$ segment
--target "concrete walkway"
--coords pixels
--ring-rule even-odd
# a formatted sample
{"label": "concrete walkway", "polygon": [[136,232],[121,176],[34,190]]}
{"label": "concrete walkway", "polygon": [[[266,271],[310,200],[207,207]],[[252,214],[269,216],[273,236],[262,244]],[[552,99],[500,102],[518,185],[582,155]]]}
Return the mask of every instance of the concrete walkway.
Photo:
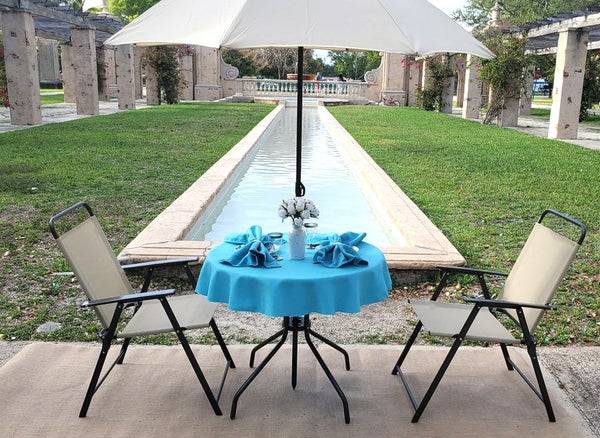
{"label": "concrete walkway", "polygon": [[[130,349],[123,365],[116,368],[95,396],[87,418],[81,419],[76,416],[98,352],[98,345],[35,343],[27,346],[0,369],[0,398],[2,405],[0,436],[55,437],[145,436],[262,437],[268,436],[387,437],[439,436],[454,437],[509,437],[518,436],[585,437],[593,436],[585,421],[548,373],[547,382],[558,421],[549,424],[542,405],[517,374],[506,369],[499,349],[464,347],[458,354],[419,424],[410,424],[412,410],[398,378],[389,373],[401,349],[397,346],[348,346],[353,371],[344,371],[340,354],[324,345],[318,347],[348,398],[352,423],[344,424],[340,401],[305,345],[300,346],[298,386],[294,392],[290,385],[290,347],[284,347],[241,398],[235,421],[227,417],[233,394],[250,372],[247,363],[251,346],[232,346],[231,350],[238,367],[230,372],[221,401],[225,416],[214,416],[180,347],[136,346]],[[447,351],[438,347],[417,347],[406,361],[406,373],[418,394],[422,394]],[[217,346],[194,346],[195,354],[214,388],[222,374],[223,358]],[[515,361],[527,369],[522,349],[510,349]]]}
{"label": "concrete walkway", "polygon": [[[578,133],[578,139],[568,140],[561,140],[563,141],[591,149],[600,150],[600,125],[580,123]],[[524,132],[540,137],[547,138],[549,125],[549,120],[545,118],[533,116],[521,116],[519,119],[519,126],[511,129],[515,129],[519,131]]]}
{"label": "concrete walkway", "polygon": [[[58,103],[56,104],[42,105],[42,124],[57,123],[89,117],[76,114],[76,108],[74,103]],[[0,133],[30,128],[34,126],[16,126],[10,124],[10,109],[2,107],[0,110]],[[100,101],[99,115],[105,115],[120,112],[116,101],[105,102],[106,101]],[[145,100],[140,100],[136,102],[136,109],[147,108]]]}
{"label": "concrete walkway", "polygon": [[[600,150],[600,125],[585,123],[580,123],[578,133],[578,139],[568,140],[560,140],[587,148],[595,150]],[[547,138],[549,126],[549,121],[547,118],[535,116],[519,116],[518,127],[513,127],[509,128],[542,138]],[[461,109],[454,107],[452,116],[461,117]]]}

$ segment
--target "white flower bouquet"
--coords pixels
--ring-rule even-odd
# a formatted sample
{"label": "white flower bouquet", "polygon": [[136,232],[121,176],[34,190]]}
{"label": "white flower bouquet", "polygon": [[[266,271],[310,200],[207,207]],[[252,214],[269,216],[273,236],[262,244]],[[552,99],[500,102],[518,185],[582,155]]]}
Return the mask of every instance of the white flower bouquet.
{"label": "white flower bouquet", "polygon": [[319,218],[319,211],[311,200],[301,197],[297,197],[286,200],[283,200],[279,207],[278,212],[279,217],[283,220],[290,218],[294,226],[299,227],[303,225],[305,220],[312,218]]}

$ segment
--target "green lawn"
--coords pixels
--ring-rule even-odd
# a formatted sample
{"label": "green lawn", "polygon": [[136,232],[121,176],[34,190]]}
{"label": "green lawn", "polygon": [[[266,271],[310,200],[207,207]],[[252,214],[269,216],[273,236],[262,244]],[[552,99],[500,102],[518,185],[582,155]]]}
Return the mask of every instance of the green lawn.
{"label": "green lawn", "polygon": [[589,227],[587,240],[578,255],[575,265],[560,290],[557,300],[560,310],[551,313],[541,324],[540,339],[543,343],[564,344],[571,342],[599,343],[600,335],[600,188],[600,153],[562,142],[548,140],[513,131],[463,120],[455,117],[413,109],[363,106],[340,106],[329,109],[333,114],[394,180],[450,239],[471,265],[507,270],[514,261],[535,220],[545,208],[552,207],[569,213],[583,220]]}
{"label": "green lawn", "polygon": [[[0,134],[0,337],[14,339],[94,340],[98,327],[92,312],[81,312],[76,305],[81,293],[70,277],[51,275],[69,269],[47,231],[47,219],[56,211],[82,198],[91,201],[116,251],[120,250],[151,220],[271,110],[272,106],[235,104],[189,104],[134,111]],[[598,183],[600,152],[440,114],[402,108],[345,106],[330,109],[384,169],[448,236],[471,265],[509,269],[535,220],[545,207],[554,207],[579,217],[589,225],[590,234],[558,296],[559,310],[541,323],[540,341],[546,344],[597,343],[600,338],[600,231],[600,187]],[[35,327],[48,320],[63,322],[63,329],[50,335],[35,334]]]}
{"label": "green lawn", "polygon": [[59,103],[63,103],[64,101],[64,94],[62,93],[58,93],[60,94],[41,95],[41,104],[43,105]]}
{"label": "green lawn", "polygon": [[[0,338],[34,339],[87,340],[96,339],[97,326],[93,312],[82,312],[77,309],[78,286],[67,277],[50,274],[69,270],[47,230],[48,219],[54,213],[78,200],[87,199],[95,209],[116,251],[120,250],[160,212],[228,150],[274,107],[268,105],[226,104],[188,104],[133,111],[28,129],[0,135]],[[36,326],[48,320],[58,321],[64,324],[61,330],[46,336],[35,334]]]}
{"label": "green lawn", "polygon": [[552,104],[552,97],[542,96],[534,96],[533,98],[533,102],[534,104],[551,106]]}

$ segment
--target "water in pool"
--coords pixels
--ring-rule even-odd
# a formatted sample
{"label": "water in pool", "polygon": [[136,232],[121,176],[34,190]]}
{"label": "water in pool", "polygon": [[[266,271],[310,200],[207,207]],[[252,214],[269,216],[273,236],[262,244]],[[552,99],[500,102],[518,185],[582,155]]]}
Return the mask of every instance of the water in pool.
{"label": "water in pool", "polygon": [[[294,195],[296,108],[286,108],[277,125],[258,147],[255,153],[241,167],[238,175],[221,197],[214,202],[210,212],[204,215],[187,235],[187,239],[221,241],[227,233],[243,231],[255,224],[262,226],[264,232],[280,231],[285,233],[290,229],[289,219],[282,223],[277,214],[277,208],[282,199],[288,199]],[[378,220],[371,204],[367,201],[356,180],[336,147],[335,142],[322,121],[316,108],[306,107],[303,116],[303,139],[302,180],[306,188],[306,197],[313,200],[320,211],[318,232],[367,231],[366,241],[379,245],[389,245],[391,240]]]}

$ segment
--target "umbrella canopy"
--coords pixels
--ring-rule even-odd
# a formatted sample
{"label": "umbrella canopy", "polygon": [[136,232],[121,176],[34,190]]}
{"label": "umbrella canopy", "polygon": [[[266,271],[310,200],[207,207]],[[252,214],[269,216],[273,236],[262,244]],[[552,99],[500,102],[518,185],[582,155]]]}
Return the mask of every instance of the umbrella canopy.
{"label": "umbrella canopy", "polygon": [[484,58],[494,57],[492,53],[481,43],[454,21],[426,0],[177,0],[162,0],[130,23],[106,41],[106,45],[136,44],[140,45],[187,44],[219,48],[223,47],[236,49],[270,47],[298,47],[339,50],[350,49],[424,55],[443,52],[472,54]]}
{"label": "umbrella canopy", "polygon": [[493,57],[492,52],[454,21],[426,0],[161,0],[106,41],[105,45],[119,45],[130,44],[151,46],[184,44],[220,48],[242,49],[270,47],[298,47],[298,108],[296,158],[296,196],[304,196],[304,187],[301,182],[302,116],[303,65],[302,58],[303,48],[341,50],[368,50],[416,55],[425,55],[435,53],[466,53],[485,58]]}

